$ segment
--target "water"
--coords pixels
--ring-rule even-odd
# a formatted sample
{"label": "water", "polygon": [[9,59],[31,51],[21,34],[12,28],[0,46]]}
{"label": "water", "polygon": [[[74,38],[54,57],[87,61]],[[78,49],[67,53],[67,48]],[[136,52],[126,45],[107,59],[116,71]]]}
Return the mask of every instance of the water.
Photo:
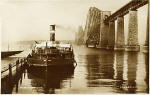
{"label": "water", "polygon": [[2,58],[1,62],[2,64],[1,65],[1,69],[6,68],[8,68],[8,64],[11,63],[11,64],[15,64],[16,61],[21,58],[26,57],[30,52],[31,54],[32,47],[34,42],[32,41],[22,41],[18,42],[13,42],[9,43],[9,50],[8,47],[8,43],[2,43],[2,45],[1,50],[4,51],[9,51],[7,50],[12,51],[20,51],[18,50],[22,51],[24,51],[19,54],[16,54],[6,58]]}
{"label": "water", "polygon": [[117,52],[106,50],[95,49],[91,48],[87,48],[83,46],[78,46],[74,45],[74,50],[75,58],[78,64],[74,71],[62,72],[50,72],[46,75],[38,71],[34,72],[30,72],[27,70],[25,70],[20,79],[13,88],[12,93],[15,94],[19,93],[23,94],[28,93],[34,94],[41,93],[47,93],[66,94],[86,94],[86,93],[90,94],[97,93],[95,94],[102,93],[148,93],[149,89],[149,74],[148,69],[149,71],[148,53],[136,52]]}

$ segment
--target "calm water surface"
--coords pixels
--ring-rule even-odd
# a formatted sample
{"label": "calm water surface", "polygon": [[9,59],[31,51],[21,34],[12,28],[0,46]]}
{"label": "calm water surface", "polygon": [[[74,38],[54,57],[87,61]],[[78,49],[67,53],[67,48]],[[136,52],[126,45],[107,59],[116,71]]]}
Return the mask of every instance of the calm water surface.
{"label": "calm water surface", "polygon": [[148,53],[136,52],[117,52],[106,50],[95,49],[91,48],[87,48],[82,46],[78,46],[74,45],[74,50],[75,58],[78,64],[74,71],[62,72],[49,72],[46,74],[44,74],[38,71],[34,72],[30,72],[27,70],[25,70],[20,79],[13,88],[12,93],[16,94],[19,93],[25,94],[26,93],[44,93],[70,94],[74,94],[83,93],[81,94],[89,93],[87,94],[100,93],[148,93],[149,89],[148,85],[149,83],[149,78]]}

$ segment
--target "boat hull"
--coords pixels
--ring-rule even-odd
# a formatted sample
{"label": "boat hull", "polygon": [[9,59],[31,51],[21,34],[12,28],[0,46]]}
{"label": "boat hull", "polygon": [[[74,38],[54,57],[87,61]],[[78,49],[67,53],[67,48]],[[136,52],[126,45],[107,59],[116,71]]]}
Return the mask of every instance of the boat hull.
{"label": "boat hull", "polygon": [[53,69],[59,68],[57,69],[66,68],[74,69],[76,66],[77,65],[75,61],[73,60],[75,59],[52,59],[44,60],[40,59],[28,58],[28,63],[29,67],[36,67],[37,69],[37,67],[41,68],[41,67],[45,68],[48,67],[50,69],[55,68]]}
{"label": "boat hull", "polygon": [[[51,69],[46,70],[46,69],[38,67],[31,66],[31,67],[27,69],[28,77],[30,80],[31,78],[33,82],[34,80],[35,87],[39,87],[39,85],[41,86],[44,90],[46,86],[47,89],[53,89],[51,88],[60,89],[62,85],[62,81],[67,79],[69,78],[71,79],[73,77],[74,73],[74,69],[68,69],[70,70],[66,69],[63,69],[63,71],[61,67],[58,71],[58,68],[56,69],[53,68]],[[38,85],[36,85],[37,83]]]}

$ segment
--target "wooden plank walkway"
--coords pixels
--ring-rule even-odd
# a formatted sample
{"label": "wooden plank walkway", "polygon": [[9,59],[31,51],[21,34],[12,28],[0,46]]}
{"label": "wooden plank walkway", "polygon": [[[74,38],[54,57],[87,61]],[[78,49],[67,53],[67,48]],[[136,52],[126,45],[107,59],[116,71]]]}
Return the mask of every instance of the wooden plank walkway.
{"label": "wooden plank walkway", "polygon": [[2,94],[6,94],[11,92],[11,88],[12,88],[16,81],[17,80],[18,80],[20,75],[22,74],[25,69],[27,65],[27,59],[25,58],[22,58],[18,59],[15,63],[11,63],[7,66],[3,68],[2,67],[1,74],[1,88],[2,86],[1,92]]}

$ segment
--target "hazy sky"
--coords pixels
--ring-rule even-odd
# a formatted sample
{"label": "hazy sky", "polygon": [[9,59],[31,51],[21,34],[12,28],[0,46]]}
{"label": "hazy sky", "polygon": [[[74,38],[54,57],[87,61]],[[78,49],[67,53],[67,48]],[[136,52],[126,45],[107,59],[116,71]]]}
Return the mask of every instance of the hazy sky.
{"label": "hazy sky", "polygon": [[[56,39],[74,39],[74,32],[76,32],[79,25],[82,25],[84,30],[85,23],[86,21],[86,17],[88,10],[91,6],[95,6],[101,10],[108,11],[112,11],[112,13],[117,10],[122,6],[129,2],[131,0],[0,0],[0,22],[2,34],[2,41],[8,41],[25,40],[49,40],[49,26],[50,24],[54,24],[58,25],[62,27],[63,25],[63,29],[59,28],[57,28],[56,35]],[[145,35],[147,12],[147,6],[143,6],[145,7],[140,8],[138,12],[138,16],[139,18],[138,22],[140,22],[139,25],[140,26],[139,31],[140,37]],[[126,14],[125,19],[127,23],[125,23],[125,30],[127,33],[128,22],[128,14],[127,16]]]}

